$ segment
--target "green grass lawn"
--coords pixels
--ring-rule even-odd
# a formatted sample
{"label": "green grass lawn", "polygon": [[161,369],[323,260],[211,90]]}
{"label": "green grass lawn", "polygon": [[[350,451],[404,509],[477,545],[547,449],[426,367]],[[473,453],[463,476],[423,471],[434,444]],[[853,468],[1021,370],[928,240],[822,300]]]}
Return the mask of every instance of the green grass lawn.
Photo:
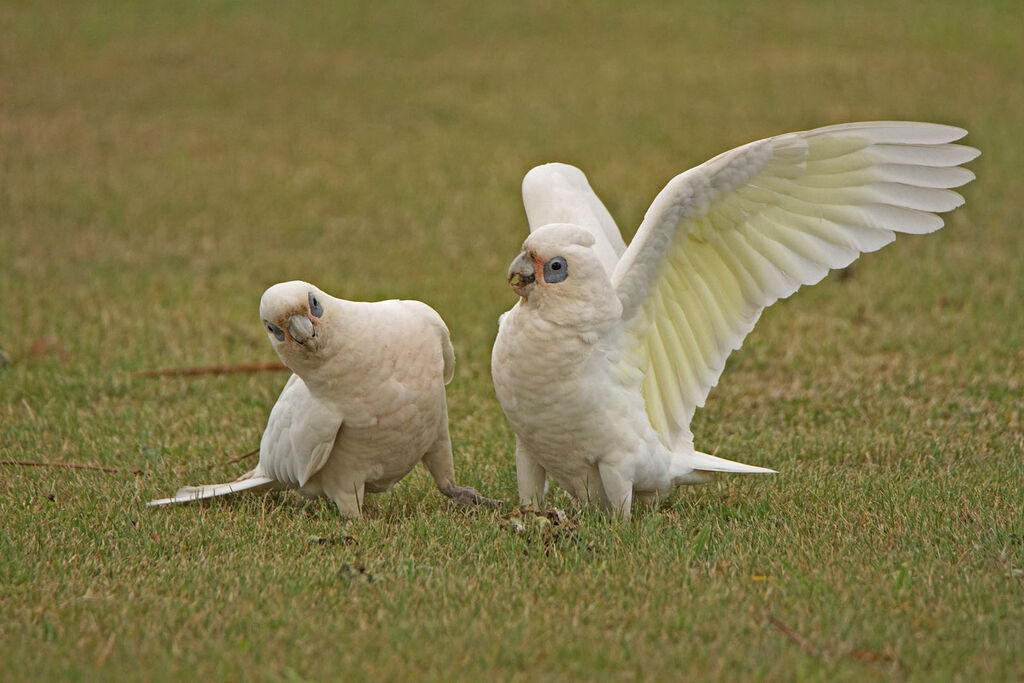
{"label": "green grass lawn", "polygon": [[[0,5],[0,347],[11,360],[0,372],[0,459],[97,464],[120,472],[4,466],[0,473],[0,680],[199,680],[518,679],[1022,680],[1024,673],[1024,149],[1024,4],[1019,2],[685,3],[306,3],[217,2],[10,2]],[[515,512],[458,509],[418,470],[387,495],[370,497],[361,520],[342,520],[329,503],[284,492],[153,511],[143,504],[188,482],[231,479],[247,467],[224,462],[255,447],[285,374],[151,379],[131,374],[145,368],[270,360],[274,357],[256,312],[261,292],[272,283],[299,277],[348,299],[420,298],[435,306],[450,326],[460,362],[448,393],[459,478],[493,497],[516,500],[512,434],[493,396],[488,363],[498,315],[515,302],[504,275],[527,231],[518,185],[531,165],[556,160],[579,164],[628,234],[669,177],[733,146],[775,133],[870,118],[924,120],[963,125],[982,152],[965,204],[936,235],[906,238],[768,310],[693,423],[698,448],[781,471],[773,477],[723,477],[617,523],[554,492],[570,521],[556,526]]]}

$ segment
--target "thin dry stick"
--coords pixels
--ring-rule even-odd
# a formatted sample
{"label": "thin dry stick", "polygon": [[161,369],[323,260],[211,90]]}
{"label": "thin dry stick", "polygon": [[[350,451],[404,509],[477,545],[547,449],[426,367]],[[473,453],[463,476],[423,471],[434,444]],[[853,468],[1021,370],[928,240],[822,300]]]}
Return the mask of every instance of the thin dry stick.
{"label": "thin dry stick", "polygon": [[202,366],[190,367],[168,368],[145,370],[133,372],[134,376],[154,377],[159,376],[175,376],[216,375],[238,373],[253,373],[269,371],[285,371],[289,369],[277,360],[229,365]]}
{"label": "thin dry stick", "polygon": [[[57,462],[28,461],[1,459],[0,466],[48,467],[96,471],[107,473],[118,473],[125,472],[140,476],[145,474],[144,470],[138,468],[122,469],[92,464]],[[177,473],[197,471],[204,469],[210,469],[217,466],[227,466],[249,458],[259,453],[258,448],[221,463],[217,463],[196,469],[180,471]]]}
{"label": "thin dry stick", "polygon": [[223,463],[215,463],[205,466],[183,470],[176,471],[177,474],[185,474],[214,468],[220,466],[227,466],[241,461],[256,455],[261,451],[257,448],[248,452],[233,458]]}
{"label": "thin dry stick", "polygon": [[222,464],[226,465],[230,465],[253,456],[259,454],[260,450],[261,449],[257,448],[246,453],[229,460]]}
{"label": "thin dry stick", "polygon": [[874,663],[883,662],[897,665],[901,670],[906,671],[908,666],[897,656],[888,653],[864,649],[850,651],[846,656],[863,662]]}
{"label": "thin dry stick", "polygon": [[814,648],[810,643],[785,624],[772,615],[769,615],[769,620],[772,625],[795,643],[802,649],[809,654],[816,657],[820,656],[819,651]]}
{"label": "thin dry stick", "polygon": [[[863,662],[872,663],[885,663],[894,664],[904,671],[908,670],[906,664],[896,655],[878,651],[865,649],[857,649],[844,653],[839,653],[843,656]],[[829,653],[827,649],[823,650],[817,650],[809,642],[780,620],[769,614],[769,620],[772,625],[795,643],[803,650],[814,657],[832,656],[836,653]]]}
{"label": "thin dry stick", "polygon": [[92,464],[67,463],[63,462],[48,462],[30,461],[8,460],[0,460],[0,465],[9,466],[40,467],[50,467],[72,469],[100,471],[108,473],[114,473],[127,472],[136,475],[143,475],[144,471],[137,468],[124,470],[116,468],[108,467]]}

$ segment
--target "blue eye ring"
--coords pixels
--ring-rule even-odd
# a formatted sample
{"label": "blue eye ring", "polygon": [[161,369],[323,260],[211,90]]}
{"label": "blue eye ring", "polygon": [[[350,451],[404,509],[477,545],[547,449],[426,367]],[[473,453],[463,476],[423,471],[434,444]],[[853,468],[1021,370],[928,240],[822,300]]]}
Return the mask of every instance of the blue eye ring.
{"label": "blue eye ring", "polygon": [[280,328],[269,321],[263,321],[263,323],[266,327],[266,331],[278,339],[278,341],[285,341],[285,331]]}
{"label": "blue eye ring", "polygon": [[545,263],[543,267],[543,277],[545,282],[550,284],[559,283],[565,280],[568,276],[568,265],[566,259],[560,256],[556,256]]}
{"label": "blue eye ring", "polygon": [[311,292],[308,295],[308,301],[310,313],[313,316],[317,318],[321,317],[323,313],[323,308],[317,297]]}

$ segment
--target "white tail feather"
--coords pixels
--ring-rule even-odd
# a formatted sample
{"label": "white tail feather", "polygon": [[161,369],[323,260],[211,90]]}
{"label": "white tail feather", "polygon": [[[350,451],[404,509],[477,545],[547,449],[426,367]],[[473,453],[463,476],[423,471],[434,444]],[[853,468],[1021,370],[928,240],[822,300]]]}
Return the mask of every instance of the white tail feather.
{"label": "white tail feather", "polygon": [[704,472],[753,473],[778,473],[774,470],[767,468],[743,464],[716,456],[697,451],[693,451],[685,454],[674,452],[671,473],[673,485],[696,483],[705,483],[708,479]]}
{"label": "white tail feather", "polygon": [[255,470],[234,481],[226,483],[195,486],[186,486],[179,489],[173,497],[154,500],[146,504],[149,506],[159,506],[185,503],[227,495],[246,490],[271,488],[277,483],[274,479],[261,475],[257,476]]}

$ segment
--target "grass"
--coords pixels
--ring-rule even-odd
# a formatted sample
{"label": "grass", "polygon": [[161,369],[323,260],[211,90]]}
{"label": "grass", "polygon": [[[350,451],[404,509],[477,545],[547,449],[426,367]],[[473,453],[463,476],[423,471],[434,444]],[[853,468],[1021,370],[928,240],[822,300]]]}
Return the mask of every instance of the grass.
{"label": "grass", "polygon": [[[593,3],[583,7],[530,1],[489,8],[479,3],[309,3],[295,9],[262,2],[9,2],[0,7],[0,342],[12,362],[0,372],[0,459],[96,463],[146,474],[3,467],[0,488],[0,667],[6,680],[322,679],[514,679],[1020,680],[1024,675],[1024,225],[1024,152],[1018,133],[1024,104],[1024,6],[989,0],[927,3]],[[492,496],[515,500],[512,436],[493,396],[487,367],[498,315],[514,302],[503,276],[526,231],[517,185],[530,166],[554,159],[581,165],[622,226],[637,225],[650,199],[670,176],[732,146],[770,134],[845,121],[880,118],[933,120],[966,126],[982,154],[964,207],[935,236],[906,238],[767,311],[693,425],[699,447],[782,471],[777,477],[721,478],[617,524],[556,494],[571,521],[555,526],[512,513],[455,509],[418,470],[388,495],[370,498],[363,520],[341,521],[329,504],[280,493],[162,511],[142,505],[187,481],[230,479],[244,468],[221,463],[255,446],[284,375],[146,379],[130,374],[141,368],[272,359],[256,311],[259,295],[271,283],[301,276],[346,299],[424,298],[452,328],[460,363],[449,397],[459,477]]]}

